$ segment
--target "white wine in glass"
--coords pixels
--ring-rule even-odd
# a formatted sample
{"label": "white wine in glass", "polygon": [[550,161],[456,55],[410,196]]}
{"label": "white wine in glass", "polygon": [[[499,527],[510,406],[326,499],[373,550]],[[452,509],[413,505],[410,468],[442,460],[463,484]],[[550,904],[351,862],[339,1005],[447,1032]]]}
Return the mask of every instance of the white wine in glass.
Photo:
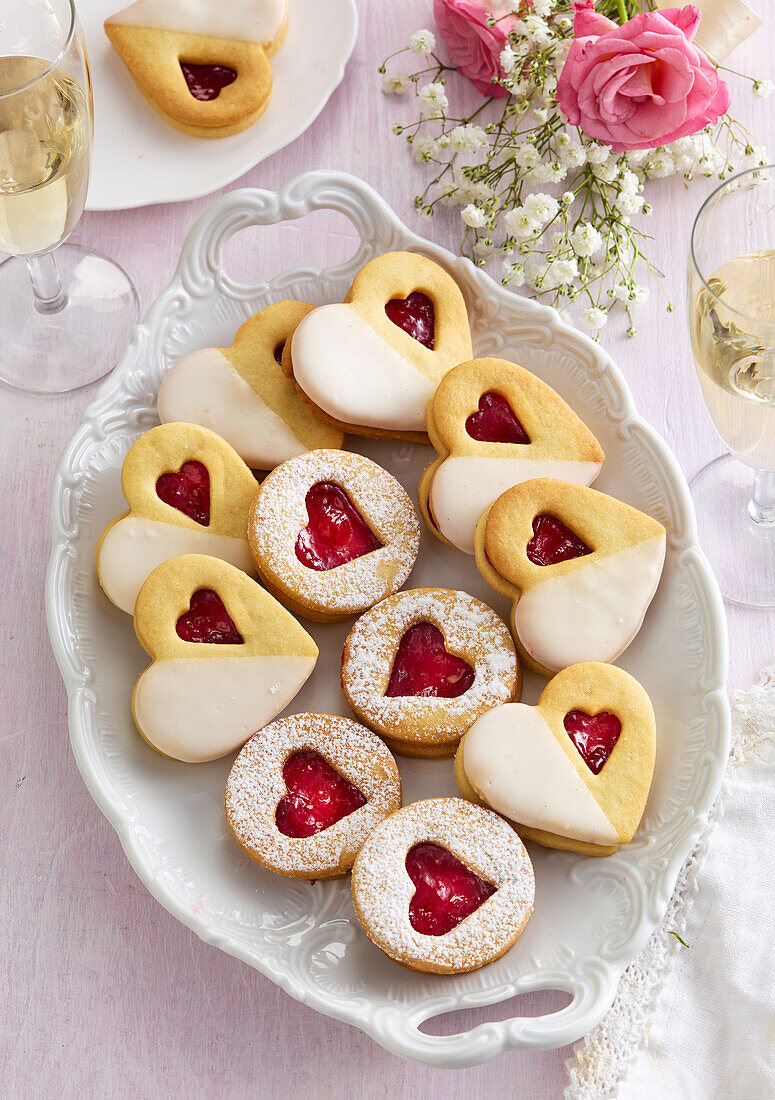
{"label": "white wine in glass", "polygon": [[724,595],[733,602],[754,607],[775,607],[775,193],[774,168],[755,169],[727,181],[710,196],[695,220],[689,264],[688,307],[692,347],[702,395],[716,429],[731,452],[706,466],[692,483],[701,541],[715,569]]}
{"label": "white wine in glass", "polygon": [[5,341],[0,363],[0,379],[10,386],[36,392],[62,392],[86,385],[110,371],[126,345],[138,313],[136,293],[124,270],[104,256],[77,245],[63,244],[82,217],[88,187],[93,124],[90,76],[83,38],[72,0],[4,0],[0,29],[0,251],[13,257],[0,263],[0,325]]}

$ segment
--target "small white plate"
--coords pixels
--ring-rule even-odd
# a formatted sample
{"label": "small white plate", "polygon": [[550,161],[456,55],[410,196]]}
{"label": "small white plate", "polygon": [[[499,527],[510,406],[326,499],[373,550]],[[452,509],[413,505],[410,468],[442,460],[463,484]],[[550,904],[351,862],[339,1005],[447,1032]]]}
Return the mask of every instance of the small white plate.
{"label": "small white plate", "polygon": [[290,19],[286,40],[270,60],[274,76],[273,94],[264,116],[242,133],[219,139],[204,139],[182,133],[164,121],[144,99],[104,33],[103,20],[128,4],[129,0],[78,0],[78,10],[86,38],[94,91],[95,119],[94,157],[87,203],[88,210],[112,210],[188,200],[206,195],[229,183],[272,154],[290,144],[313,123],[340,82],[357,37],[356,0],[290,0]]}
{"label": "small white plate", "polygon": [[[71,743],[79,768],[97,803],[115,827],[134,868],[156,898],[199,936],[260,970],[297,999],[360,1028],[395,1053],[436,1065],[456,1067],[478,1063],[508,1049],[560,1047],[577,1039],[598,1023],[613,999],[619,977],[662,917],[682,862],[699,833],[722,779],[729,745],[729,710],[724,687],[727,653],[726,623],[717,585],[697,544],[692,506],[685,480],[663,440],[636,414],[627,385],[601,347],[565,324],[553,310],[510,293],[468,262],[409,232],[368,185],[341,173],[314,171],[276,193],[249,189],[222,196],[200,217],[188,237],[176,275],[139,327],[123,360],[99,390],[55,471],[51,492],[52,551],[47,581],[46,607],[52,643],[68,690]],[[341,300],[355,273],[369,258],[397,247],[421,251],[447,268],[462,288],[471,320],[475,353],[516,360],[542,377],[563,395],[601,440],[607,460],[596,486],[658,517],[668,530],[666,569],[642,630],[619,663],[643,682],[654,703],[658,730],[657,767],[646,811],[633,843],[603,860],[530,846],[537,882],[535,911],[518,943],[500,960],[472,974],[449,978],[413,973],[388,960],[367,940],[353,915],[348,879],[311,884],[276,876],[252,863],[237,847],[224,821],[223,792],[231,760],[192,766],[166,759],[153,752],[134,730],[129,703],[134,680],[148,661],[135,639],[130,620],[107,603],[94,576],[94,551],[101,529],[126,507],[120,491],[120,465],[134,439],[157,421],[155,403],[160,380],[174,359],[199,347],[228,344],[240,322],[272,301],[292,296],[314,303]],[[261,286],[239,286],[221,268],[222,245],[236,231],[251,225],[270,225],[328,207],[347,215],[362,239],[354,258],[334,268],[285,272]],[[483,1024],[459,1035],[435,1036],[419,1030],[425,1019],[458,1009],[484,1006],[540,988],[565,990],[573,1000],[555,1013]],[[508,604],[484,584],[472,561],[424,532],[420,556],[407,586],[463,587],[507,616]],[[346,712],[339,685],[340,655],[349,623],[307,624],[321,648],[317,668],[289,709]],[[388,467],[414,496],[420,472],[433,456],[428,448],[351,439],[347,442]],[[451,762],[399,759],[405,802],[456,791]],[[543,680],[526,675],[523,700],[536,702]]]}

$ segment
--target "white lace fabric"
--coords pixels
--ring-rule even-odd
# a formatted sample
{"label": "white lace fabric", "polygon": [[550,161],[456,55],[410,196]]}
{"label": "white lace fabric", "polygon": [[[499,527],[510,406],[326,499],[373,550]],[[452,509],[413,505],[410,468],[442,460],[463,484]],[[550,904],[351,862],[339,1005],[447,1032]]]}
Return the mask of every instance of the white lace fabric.
{"label": "white lace fabric", "polygon": [[[622,979],[614,1003],[603,1021],[577,1045],[567,1064],[569,1077],[564,1100],[747,1100],[775,1099],[775,843],[775,667],[763,670],[758,685],[732,694],[732,747],[725,780],[701,838],[683,866],[664,918]],[[673,933],[677,933],[689,946],[685,947]]]}

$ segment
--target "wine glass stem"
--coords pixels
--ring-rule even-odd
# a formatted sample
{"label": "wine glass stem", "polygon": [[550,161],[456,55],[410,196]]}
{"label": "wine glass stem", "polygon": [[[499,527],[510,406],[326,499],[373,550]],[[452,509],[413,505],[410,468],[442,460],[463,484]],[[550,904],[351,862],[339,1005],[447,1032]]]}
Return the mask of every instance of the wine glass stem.
{"label": "wine glass stem", "polygon": [[757,470],[755,474],[753,496],[748,505],[748,512],[751,519],[760,526],[775,526],[775,471]]}
{"label": "wine glass stem", "polygon": [[53,251],[24,258],[27,266],[32,286],[36,309],[41,313],[50,314],[58,312],[67,304],[67,297],[63,287]]}

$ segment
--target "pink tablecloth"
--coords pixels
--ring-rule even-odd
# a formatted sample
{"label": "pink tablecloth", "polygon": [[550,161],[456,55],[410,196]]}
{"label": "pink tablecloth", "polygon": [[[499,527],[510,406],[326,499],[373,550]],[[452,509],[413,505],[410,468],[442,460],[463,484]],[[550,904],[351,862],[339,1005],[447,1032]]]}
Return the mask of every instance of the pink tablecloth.
{"label": "pink tablecloth", "polygon": [[[46,501],[49,475],[90,394],[34,400],[4,390],[0,404],[0,496],[4,513],[0,533],[0,724],[2,792],[0,831],[4,867],[0,932],[3,1020],[0,1030],[1,1092],[8,1097],[286,1097],[472,1097],[559,1096],[564,1084],[565,1051],[508,1055],[482,1067],[455,1072],[404,1064],[358,1032],[300,1006],[256,972],[201,942],[160,907],[136,879],[114,834],[86,792],[68,749],[65,694],[48,644],[43,611],[43,581],[48,548]],[[428,21],[428,3],[360,0],[361,34],[346,77],[314,127],[290,147],[247,174],[238,184],[275,188],[309,167],[350,170],[371,182],[412,226],[412,199],[422,174],[391,130],[397,105],[379,94],[375,66],[413,29]],[[635,341],[606,330],[605,343],[624,370],[641,411],[669,441],[688,477],[722,450],[701,402],[692,369],[682,302],[685,258],[691,221],[705,187],[686,189],[675,179],[657,183],[654,257],[664,270],[678,311],[665,314],[656,295],[640,317],[640,335]],[[207,200],[85,217],[75,237],[121,260],[136,282],[144,310],[168,281],[185,234]],[[288,266],[329,263],[352,249],[347,224],[320,216],[289,227],[246,231],[229,246],[234,270],[253,281]],[[775,652],[775,617],[729,608],[732,686],[746,685]],[[737,81],[735,111],[775,155],[772,102],[753,100]],[[733,55],[734,65],[763,77],[772,76],[772,27],[768,27]],[[451,247],[458,241],[458,226],[449,218],[420,229]],[[458,1015],[459,1028],[511,1014],[507,1005]]]}

